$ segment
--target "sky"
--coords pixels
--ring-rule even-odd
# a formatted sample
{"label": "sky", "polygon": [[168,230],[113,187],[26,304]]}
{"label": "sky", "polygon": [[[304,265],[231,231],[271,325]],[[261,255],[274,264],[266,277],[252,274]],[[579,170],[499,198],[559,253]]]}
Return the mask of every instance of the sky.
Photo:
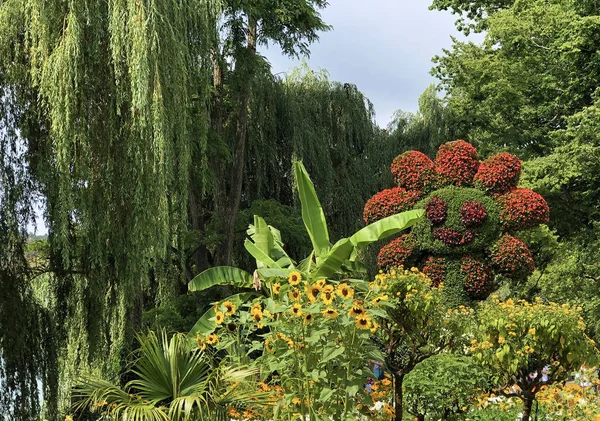
{"label": "sky", "polygon": [[[396,109],[414,112],[418,109],[418,98],[428,85],[437,81],[428,73],[433,66],[431,57],[442,53],[442,48],[449,48],[452,44],[451,36],[462,38],[453,25],[457,17],[448,12],[428,10],[431,0],[330,0],[330,5],[320,13],[326,23],[333,26],[333,30],[321,34],[319,41],[311,46],[311,54],[307,64],[313,69],[322,68],[328,71],[330,79],[344,83],[353,83],[373,102],[376,112],[376,120],[381,127],[385,127]],[[299,60],[287,59],[276,47],[261,50],[270,62],[274,73],[286,72],[300,64]]]}

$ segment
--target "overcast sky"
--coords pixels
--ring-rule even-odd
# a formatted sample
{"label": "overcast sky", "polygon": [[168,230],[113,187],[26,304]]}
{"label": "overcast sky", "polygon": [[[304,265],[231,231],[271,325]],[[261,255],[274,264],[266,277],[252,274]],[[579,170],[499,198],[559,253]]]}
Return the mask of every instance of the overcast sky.
{"label": "overcast sky", "polygon": [[[429,73],[432,66],[431,58],[452,45],[451,35],[459,36],[453,24],[457,17],[448,12],[429,11],[430,0],[330,0],[330,5],[321,12],[325,22],[333,26],[333,30],[321,34],[319,42],[312,45],[309,66],[314,69],[322,68],[328,71],[331,80],[353,83],[374,103],[378,125],[386,126],[395,110],[416,111],[418,98],[428,85],[436,81]],[[262,51],[271,62],[274,73],[285,72],[299,64],[299,60],[291,60],[282,55],[278,49],[272,47]]]}

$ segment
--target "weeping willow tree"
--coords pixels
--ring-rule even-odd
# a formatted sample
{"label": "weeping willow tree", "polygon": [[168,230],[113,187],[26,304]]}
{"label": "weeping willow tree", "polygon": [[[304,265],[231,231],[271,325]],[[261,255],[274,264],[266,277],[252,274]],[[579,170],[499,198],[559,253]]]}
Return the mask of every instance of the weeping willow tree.
{"label": "weeping willow tree", "polygon": [[[135,329],[140,326],[142,310],[160,304],[178,293],[183,280],[221,257],[232,259],[232,227],[240,207],[246,162],[250,103],[256,80],[270,72],[256,46],[274,41],[289,55],[305,54],[319,31],[328,29],[317,12],[328,3],[323,0],[238,1],[223,0],[0,0],[0,188],[0,275],[3,288],[0,297],[0,410],[7,419],[40,419],[39,397],[44,395],[44,417],[56,420],[58,407],[68,404],[70,381],[83,370],[114,376],[119,372]],[[34,293],[35,273],[24,257],[25,230],[41,202],[49,232],[50,256],[43,290],[50,298],[39,301]],[[211,254],[205,237],[213,223],[216,242]],[[187,264],[195,256],[196,266]]]}
{"label": "weeping willow tree", "polygon": [[[8,419],[40,419],[38,404],[41,383],[46,401],[45,417],[55,419],[57,380],[65,392],[76,370],[88,366],[105,373],[117,373],[133,329],[139,322],[145,299],[154,300],[171,291],[177,276],[167,276],[164,266],[179,257],[172,250],[180,250],[181,234],[187,225],[188,181],[191,165],[192,149],[199,159],[194,165],[207,167],[208,100],[211,80],[208,62],[215,34],[214,24],[222,7],[213,0],[56,0],[0,0],[0,99],[2,106],[0,130],[1,148],[0,187],[0,245],[2,294],[0,300],[0,353],[2,359],[0,412]],[[38,306],[32,297],[30,268],[23,259],[24,229],[40,199],[45,203],[51,249],[49,291],[55,298],[50,306]],[[52,320],[40,321],[51,310]]]}

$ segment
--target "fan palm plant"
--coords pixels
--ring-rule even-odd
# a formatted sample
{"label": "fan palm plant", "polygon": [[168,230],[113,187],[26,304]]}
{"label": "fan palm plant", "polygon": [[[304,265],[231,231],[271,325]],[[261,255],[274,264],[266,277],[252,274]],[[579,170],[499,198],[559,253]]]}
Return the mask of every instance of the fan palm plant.
{"label": "fan palm plant", "polygon": [[140,347],[138,351],[138,357],[128,372],[135,378],[122,387],[102,379],[88,377],[82,379],[79,385],[75,387],[73,396],[76,401],[74,408],[78,410],[85,409],[102,413],[107,420],[148,421],[196,421],[207,420],[216,421],[230,419],[227,415],[228,408],[243,409],[250,405],[256,408],[264,403],[266,396],[261,396],[253,385],[256,370],[250,368],[228,367],[224,360],[217,366],[211,357],[198,349],[190,349],[188,339],[185,334],[176,334],[169,339],[164,331],[159,335],[151,332],[139,336]]}

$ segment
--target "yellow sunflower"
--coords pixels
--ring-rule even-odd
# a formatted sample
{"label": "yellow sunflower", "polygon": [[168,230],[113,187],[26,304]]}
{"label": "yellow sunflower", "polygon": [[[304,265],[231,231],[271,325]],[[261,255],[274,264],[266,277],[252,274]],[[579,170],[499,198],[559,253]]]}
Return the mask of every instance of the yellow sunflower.
{"label": "yellow sunflower", "polygon": [[323,316],[327,318],[334,319],[338,317],[338,311],[333,308],[329,307],[322,311]]}
{"label": "yellow sunflower", "polygon": [[317,300],[318,297],[322,289],[318,284],[314,284],[307,288],[307,294],[310,302],[312,303]]}
{"label": "yellow sunflower", "polygon": [[346,299],[352,299],[354,295],[354,290],[345,283],[338,285],[337,292],[340,297]]}
{"label": "yellow sunflower", "polygon": [[373,304],[376,306],[378,306],[379,305],[381,301],[387,301],[389,300],[389,296],[386,294],[384,294],[377,297],[373,300]]}
{"label": "yellow sunflower", "polygon": [[303,314],[302,310],[302,306],[300,304],[296,303],[297,304],[294,304],[291,310],[290,309],[291,314],[296,316],[300,316]]}
{"label": "yellow sunflower", "polygon": [[219,338],[218,337],[215,333],[210,333],[212,334],[207,335],[205,339],[205,341],[208,345],[212,345],[217,343],[219,342]]}
{"label": "yellow sunflower", "polygon": [[223,312],[219,311],[217,311],[215,315],[215,323],[219,325],[223,324],[225,317]]}
{"label": "yellow sunflower", "polygon": [[299,302],[301,299],[302,294],[300,290],[296,289],[294,289],[288,293],[289,297],[292,301]]}
{"label": "yellow sunflower", "polygon": [[229,316],[230,315],[234,314],[236,310],[236,305],[230,301],[227,301],[222,304],[223,306],[226,310],[225,314]]}
{"label": "yellow sunflower", "polygon": [[371,322],[370,318],[366,315],[361,315],[356,318],[356,320],[355,324],[357,328],[364,330],[366,330],[371,328]]}
{"label": "yellow sunflower", "polygon": [[255,312],[252,314],[252,318],[254,322],[259,323],[262,321],[263,317],[263,316],[262,312]]}
{"label": "yellow sunflower", "polygon": [[313,319],[313,314],[311,313],[306,313],[304,317],[304,324],[310,324],[310,323]]}
{"label": "yellow sunflower", "polygon": [[272,288],[273,294],[279,294],[280,292],[281,285],[279,283],[275,283]]}
{"label": "yellow sunflower", "polygon": [[196,339],[198,348],[203,351],[206,349],[206,344],[200,336],[198,335]]}
{"label": "yellow sunflower", "polygon": [[322,301],[327,305],[331,305],[335,296],[333,291],[331,291],[323,289],[321,296]]}
{"label": "yellow sunflower", "polygon": [[364,309],[362,300],[355,300],[352,305],[351,309],[349,310],[349,314],[353,317],[358,317],[366,314],[365,309]]}
{"label": "yellow sunflower", "polygon": [[262,307],[260,303],[255,303],[257,304],[253,304],[250,309],[250,313],[254,315],[254,314],[259,313],[262,315]]}
{"label": "yellow sunflower", "polygon": [[302,277],[301,273],[295,271],[291,273],[289,277],[289,284],[293,285],[293,286],[297,285],[301,282],[302,278]]}
{"label": "yellow sunflower", "polygon": [[325,286],[326,282],[326,280],[324,279],[320,279],[315,283],[318,285],[322,288]]}

